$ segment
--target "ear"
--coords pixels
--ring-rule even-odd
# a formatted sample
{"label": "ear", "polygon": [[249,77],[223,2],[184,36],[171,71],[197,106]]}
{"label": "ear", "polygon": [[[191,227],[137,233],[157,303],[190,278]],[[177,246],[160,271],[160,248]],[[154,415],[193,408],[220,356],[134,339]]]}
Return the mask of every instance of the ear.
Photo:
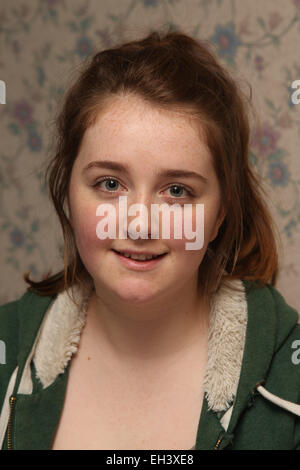
{"label": "ear", "polygon": [[219,229],[223,222],[225,218],[226,214],[223,205],[221,205],[218,216],[216,221],[215,226],[210,238],[209,242],[213,241],[216,238],[218,234]]}

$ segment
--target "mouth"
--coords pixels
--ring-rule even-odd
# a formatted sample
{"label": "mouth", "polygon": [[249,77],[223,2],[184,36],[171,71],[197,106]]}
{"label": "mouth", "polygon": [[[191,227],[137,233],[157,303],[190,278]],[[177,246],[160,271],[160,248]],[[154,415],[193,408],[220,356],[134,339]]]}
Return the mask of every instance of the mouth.
{"label": "mouth", "polygon": [[[150,269],[151,269],[157,265],[165,258],[168,253],[165,253],[151,257],[151,259],[133,259],[138,257],[137,256],[126,254],[119,252],[116,250],[112,249],[112,250],[115,254],[120,262],[127,268],[135,270],[144,271]],[[134,258],[132,257],[130,256],[134,256]],[[142,257],[145,258],[145,256]]]}
{"label": "mouth", "polygon": [[157,255],[132,255],[128,253],[124,252],[120,252],[114,249],[111,250],[118,254],[120,254],[119,255],[131,260],[143,262],[147,261],[151,261],[156,259],[161,258],[167,254],[167,253],[168,252]]}

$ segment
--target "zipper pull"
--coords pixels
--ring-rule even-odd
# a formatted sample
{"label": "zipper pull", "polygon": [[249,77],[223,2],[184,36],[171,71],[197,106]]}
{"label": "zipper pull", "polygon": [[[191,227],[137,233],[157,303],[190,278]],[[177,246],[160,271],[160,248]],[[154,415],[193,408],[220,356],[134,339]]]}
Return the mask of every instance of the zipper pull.
{"label": "zipper pull", "polygon": [[[219,450],[221,442],[223,442],[223,447],[224,448],[226,448],[228,445],[233,443],[234,434],[229,434],[225,431],[223,431],[219,436],[219,437],[213,449],[214,450]],[[224,437],[225,438],[225,442],[222,441],[224,441]]]}
{"label": "zipper pull", "polygon": [[226,433],[222,432],[219,437],[213,449],[214,450],[219,450],[219,448],[221,441],[222,441],[225,434]]}
{"label": "zipper pull", "polygon": [[214,450],[218,450],[220,444],[222,440],[222,438],[220,439],[218,439],[216,444],[214,448]]}
{"label": "zipper pull", "polygon": [[16,398],[15,396],[11,396],[9,400],[10,408],[8,424],[8,450],[12,450],[13,449],[12,444],[12,423],[13,411],[16,400]]}

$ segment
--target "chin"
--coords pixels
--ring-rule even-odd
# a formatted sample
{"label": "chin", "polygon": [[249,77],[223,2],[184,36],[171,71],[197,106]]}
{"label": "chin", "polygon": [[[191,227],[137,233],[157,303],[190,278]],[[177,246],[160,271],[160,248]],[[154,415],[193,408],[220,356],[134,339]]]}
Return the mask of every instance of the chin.
{"label": "chin", "polygon": [[153,301],[159,294],[159,291],[157,287],[151,286],[147,282],[143,281],[131,282],[125,281],[127,282],[121,283],[113,290],[114,294],[121,300],[130,304],[141,304]]}
{"label": "chin", "polygon": [[127,290],[128,291],[117,291],[116,293],[120,300],[121,300],[129,304],[133,304],[136,305],[141,304],[141,305],[154,300],[155,296],[156,295],[152,292],[142,292],[136,291],[132,292]]}

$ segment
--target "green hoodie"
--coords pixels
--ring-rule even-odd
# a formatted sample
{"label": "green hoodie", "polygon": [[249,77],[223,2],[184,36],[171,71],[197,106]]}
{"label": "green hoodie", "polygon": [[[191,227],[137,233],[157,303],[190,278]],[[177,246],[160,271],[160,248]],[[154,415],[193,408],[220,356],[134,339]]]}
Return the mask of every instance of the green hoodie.
{"label": "green hoodie", "polygon": [[[236,280],[231,283],[242,290],[234,292],[222,285],[212,301],[208,350],[208,358],[204,382],[204,397],[193,449],[200,450],[216,449],[237,450],[300,450],[300,325],[297,311],[287,304],[281,294],[269,284],[262,288],[253,282]],[[85,299],[81,298],[81,308],[77,308],[64,292],[55,296],[43,297],[28,291],[20,299],[0,306],[0,449],[51,449],[62,410],[72,355],[76,352],[80,339],[80,333],[85,321]],[[79,289],[75,295],[81,295]]]}

